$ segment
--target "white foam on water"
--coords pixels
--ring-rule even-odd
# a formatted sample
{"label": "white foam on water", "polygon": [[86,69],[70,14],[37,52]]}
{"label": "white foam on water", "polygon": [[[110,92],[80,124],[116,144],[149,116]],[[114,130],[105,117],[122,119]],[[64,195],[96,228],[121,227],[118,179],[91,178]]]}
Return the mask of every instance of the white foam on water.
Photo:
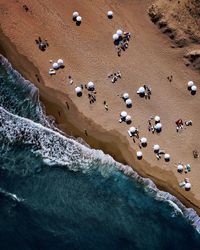
{"label": "white foam on water", "polygon": [[179,208],[177,204],[176,205],[173,201],[169,200],[168,201],[169,205],[174,208],[175,212],[179,213],[183,215],[183,213],[180,208]]}
{"label": "white foam on water", "polygon": [[200,218],[193,209],[187,208],[174,196],[166,192],[160,191],[150,179],[141,177],[129,166],[118,163],[110,156],[105,154],[100,150],[91,149],[70,138],[68,138],[58,132],[25,118],[20,117],[12,114],[0,107],[0,139],[5,142],[10,143],[20,142],[29,145],[35,145],[39,148],[33,152],[38,155],[41,155],[44,163],[51,166],[60,165],[74,171],[81,171],[84,173],[88,173],[96,168],[105,177],[110,175],[113,171],[117,169],[126,175],[132,178],[136,181],[144,186],[145,190],[153,196],[157,200],[168,202],[177,212],[182,214],[196,229],[200,234]]}
{"label": "white foam on water", "polygon": [[24,78],[19,72],[15,70],[7,59],[1,55],[0,56],[0,65],[3,66],[9,76],[14,82],[15,86],[19,86],[22,90],[25,89],[27,90],[27,94],[30,99],[32,103],[36,104],[35,109],[36,115],[37,113],[38,118],[40,118],[40,123],[48,127],[51,127],[52,121],[45,115],[44,108],[39,99],[39,91],[37,87],[31,82],[28,80],[24,79]]}
{"label": "white foam on water", "polygon": [[[115,162],[111,156],[107,155],[105,156],[103,152],[99,150],[94,150],[87,147],[79,143],[72,139],[66,137],[58,132],[44,126],[38,123],[36,123],[26,118],[23,118],[12,114],[0,107],[0,119],[1,125],[0,129],[1,135],[7,143],[14,143],[20,141],[20,142],[29,145],[33,145],[32,144],[37,146],[37,150],[33,149],[33,152],[42,156],[44,162],[49,165],[60,165],[68,167],[70,170],[77,171],[81,170],[84,172],[88,171],[95,165],[99,165],[100,162],[102,166],[101,170],[105,175],[104,165],[109,164],[115,164]],[[96,164],[93,164],[95,160]]]}
{"label": "white foam on water", "polygon": [[[40,107],[39,111],[43,120],[42,125],[34,122],[26,118],[23,118],[16,115],[12,114],[1,107],[0,110],[0,141],[10,143],[20,142],[29,145],[36,145],[37,149],[32,149],[33,153],[42,157],[44,163],[50,166],[60,165],[74,171],[81,171],[84,173],[88,173],[96,168],[105,177],[109,176],[116,169],[143,185],[146,192],[151,195],[157,200],[166,202],[173,207],[175,213],[182,214],[196,229],[200,234],[200,218],[192,208],[187,208],[174,196],[166,192],[160,191],[150,179],[141,177],[129,166],[123,165],[117,162],[110,156],[103,153],[103,151],[91,149],[72,139],[66,137],[56,128],[50,123]],[[39,103],[38,90],[31,82],[26,80],[16,71],[14,73],[20,78],[20,82],[31,87],[33,99]],[[12,71],[14,70],[7,60],[6,58],[0,57],[0,63],[5,65],[7,69]],[[5,192],[15,199],[19,201],[22,200],[14,194]]]}
{"label": "white foam on water", "polygon": [[21,202],[25,201],[24,200],[23,198],[19,198],[16,194],[11,193],[1,188],[0,189],[0,193],[4,195],[6,197],[14,201]]}

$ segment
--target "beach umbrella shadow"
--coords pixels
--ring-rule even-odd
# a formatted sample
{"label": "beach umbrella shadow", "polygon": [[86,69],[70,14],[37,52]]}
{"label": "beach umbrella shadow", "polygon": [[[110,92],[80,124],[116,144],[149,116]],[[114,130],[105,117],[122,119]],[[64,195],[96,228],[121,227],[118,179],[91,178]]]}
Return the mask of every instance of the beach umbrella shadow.
{"label": "beach umbrella shadow", "polygon": [[193,96],[196,95],[196,91],[191,91],[191,95]]}
{"label": "beach umbrella shadow", "polygon": [[80,26],[81,25],[81,21],[76,21],[76,26]]}

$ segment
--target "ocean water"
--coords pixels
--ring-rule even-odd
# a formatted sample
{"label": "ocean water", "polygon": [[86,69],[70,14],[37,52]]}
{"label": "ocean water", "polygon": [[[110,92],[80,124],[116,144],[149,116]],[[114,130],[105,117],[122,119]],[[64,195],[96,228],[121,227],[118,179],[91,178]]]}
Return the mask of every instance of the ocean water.
{"label": "ocean water", "polygon": [[141,178],[130,167],[121,165],[113,160],[109,155],[105,155],[102,151],[90,149],[74,140],[66,137],[53,127],[52,123],[44,113],[39,100],[38,91],[29,81],[25,81],[11,66],[5,59],[1,57],[0,62],[0,250],[7,250],[13,249],[28,250],[64,249],[68,250],[79,249],[135,249],[149,250],[164,249],[200,249],[200,220],[193,209],[187,209],[174,197],[167,193],[159,191],[150,180]]}

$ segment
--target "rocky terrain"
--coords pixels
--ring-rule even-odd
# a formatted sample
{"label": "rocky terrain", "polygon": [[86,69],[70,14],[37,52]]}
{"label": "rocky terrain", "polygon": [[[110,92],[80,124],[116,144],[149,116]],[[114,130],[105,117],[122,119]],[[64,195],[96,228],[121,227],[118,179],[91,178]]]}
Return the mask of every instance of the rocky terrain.
{"label": "rocky terrain", "polygon": [[159,28],[162,32],[168,35],[173,42],[173,46],[178,47],[183,47],[187,46],[191,44],[200,44],[200,1],[198,0],[156,0],[150,7],[148,11],[149,15],[151,19]]}

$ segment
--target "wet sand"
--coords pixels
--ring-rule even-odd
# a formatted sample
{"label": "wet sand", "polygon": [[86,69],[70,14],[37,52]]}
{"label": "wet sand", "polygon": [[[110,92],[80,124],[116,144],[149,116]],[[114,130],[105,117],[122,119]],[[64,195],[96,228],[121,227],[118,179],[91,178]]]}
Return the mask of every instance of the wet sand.
{"label": "wet sand", "polygon": [[[26,79],[30,80],[40,89],[40,97],[46,108],[47,114],[53,115],[59,127],[69,135],[82,138],[92,147],[100,149],[114,157],[117,161],[130,165],[142,176],[149,177],[157,184],[159,188],[175,195],[187,206],[192,207],[200,214],[200,188],[199,183],[200,171],[198,167],[199,159],[193,159],[192,152],[194,148],[200,151],[200,119],[198,115],[200,110],[199,103],[200,99],[199,94],[191,96],[187,89],[187,81],[194,80],[199,88],[198,74],[185,66],[182,58],[185,53],[185,49],[176,48],[172,49],[169,41],[151,22],[147,14],[147,10],[152,1],[135,0],[122,2],[118,1],[96,3],[96,1],[84,1],[84,4],[79,1],[66,1],[60,0],[55,3],[47,1],[26,1],[29,11],[23,10],[23,1],[6,1],[2,0],[0,6],[1,12],[0,51]],[[132,33],[129,47],[119,58],[112,42],[112,35],[119,28],[123,29]],[[136,158],[136,152],[139,148],[128,135],[127,130],[132,125],[140,128],[140,135],[148,138],[148,146],[142,150],[144,157],[140,162]],[[73,88],[81,83],[85,84],[90,81],[94,81],[97,92],[97,103],[89,104],[86,89],[82,97],[77,97]],[[148,120],[151,115],[160,115],[163,126],[163,133],[152,135],[148,130]],[[151,147],[157,143],[171,155],[171,161],[166,164],[163,159],[158,162]],[[55,76],[49,76],[50,59],[55,60],[63,57],[66,68],[58,71]],[[136,93],[138,87],[147,83],[152,87],[152,96],[150,100],[139,98]],[[193,121],[193,125],[180,133],[176,132],[175,121],[180,118]],[[179,160],[192,165],[192,172],[185,174],[179,174],[174,166]],[[125,109],[133,118],[133,125],[119,124],[119,113]],[[41,52],[35,44],[35,39],[39,36],[48,40],[50,46],[45,52]],[[127,110],[123,101],[117,96],[127,91],[133,101],[133,107]],[[122,71],[122,78],[114,85],[108,80],[107,74],[118,70]],[[187,192],[178,186],[178,182],[187,177],[191,180],[192,186],[191,192]],[[78,10],[83,18],[81,26],[76,26],[71,17],[73,10]],[[114,11],[114,18],[110,21],[105,14],[110,9]],[[72,75],[75,84],[70,85],[67,79],[68,75]],[[109,112],[105,111],[103,104],[104,99],[108,102]],[[168,75],[174,75],[171,84],[167,79]],[[84,134],[87,129],[87,136]]]}

